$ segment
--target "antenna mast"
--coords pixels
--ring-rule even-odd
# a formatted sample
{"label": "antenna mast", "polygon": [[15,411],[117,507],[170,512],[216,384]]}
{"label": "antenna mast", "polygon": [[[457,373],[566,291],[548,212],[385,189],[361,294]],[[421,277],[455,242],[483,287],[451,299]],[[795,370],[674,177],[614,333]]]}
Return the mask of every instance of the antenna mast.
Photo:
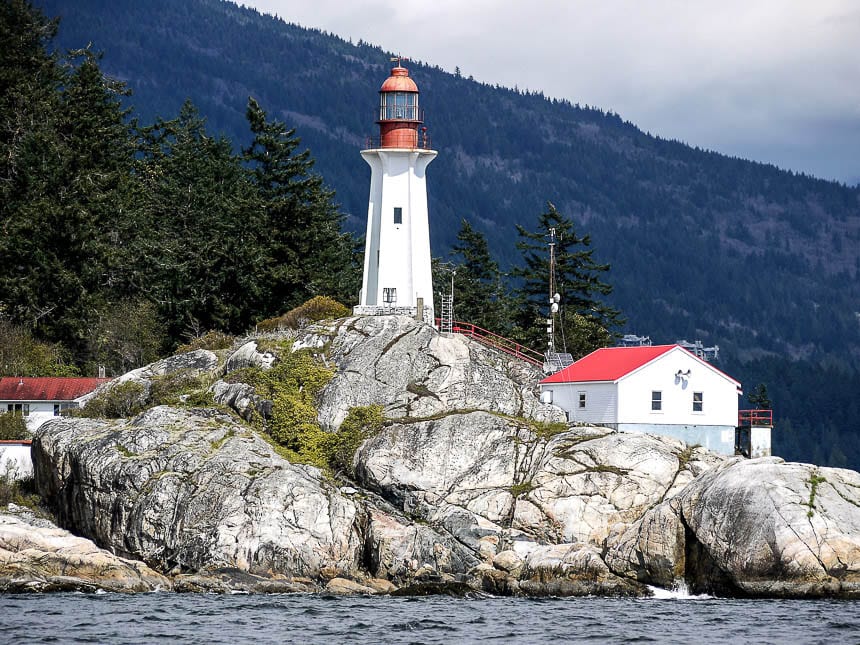
{"label": "antenna mast", "polygon": [[556,353],[555,342],[555,315],[558,311],[559,307],[560,295],[556,293],[555,280],[555,241],[556,229],[552,226],[549,230],[549,235],[550,239],[549,244],[550,257],[549,272],[549,317],[547,321],[548,347],[548,352],[552,353]]}

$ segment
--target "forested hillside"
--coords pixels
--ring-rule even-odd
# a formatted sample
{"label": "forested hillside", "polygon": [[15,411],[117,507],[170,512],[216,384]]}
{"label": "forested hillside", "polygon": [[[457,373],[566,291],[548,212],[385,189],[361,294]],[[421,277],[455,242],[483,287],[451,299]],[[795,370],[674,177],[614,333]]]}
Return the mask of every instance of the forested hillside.
{"label": "forested hillside", "polygon": [[[484,235],[504,268],[514,262],[514,224],[531,227],[548,200],[592,237],[596,260],[611,263],[612,301],[629,320],[627,331],[648,335],[660,343],[686,337],[720,345],[724,364],[750,388],[759,374],[770,383],[778,413],[811,391],[820,392],[830,409],[840,405],[831,381],[857,383],[855,366],[860,354],[860,190],[693,148],[644,133],[610,110],[583,107],[589,97],[571,97],[572,102],[490,86],[424,64],[408,63],[420,88],[431,140],[440,153],[429,172],[431,239],[435,256],[447,255],[463,217]],[[363,229],[369,171],[357,153],[367,135],[373,134],[373,108],[390,64],[388,53],[368,44],[347,42],[331,34],[304,29],[219,0],[114,0],[42,0],[46,14],[63,18],[58,41],[64,49],[88,44],[105,53],[101,67],[134,90],[127,100],[144,122],[177,114],[188,96],[207,120],[207,129],[241,143],[250,139],[245,111],[249,95],[297,132],[317,160],[315,168],[335,191],[353,231]],[[857,416],[847,419],[825,438],[818,411],[801,405],[792,418],[792,436],[775,437],[775,452],[790,458],[810,458],[810,445],[816,445],[827,462],[860,466]],[[789,372],[797,377],[783,389],[774,382]]]}

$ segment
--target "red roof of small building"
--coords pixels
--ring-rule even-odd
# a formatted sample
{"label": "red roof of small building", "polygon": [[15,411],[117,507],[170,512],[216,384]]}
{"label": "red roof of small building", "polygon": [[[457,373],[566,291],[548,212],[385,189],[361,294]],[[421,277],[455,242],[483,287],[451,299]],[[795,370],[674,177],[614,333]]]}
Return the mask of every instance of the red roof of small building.
{"label": "red roof of small building", "polygon": [[408,69],[398,65],[391,70],[391,74],[384,82],[381,87],[380,92],[419,92],[418,88],[415,82],[408,75]]}
{"label": "red roof of small building", "polygon": [[110,380],[101,378],[53,377],[40,377],[36,378],[20,377],[1,377],[0,382],[0,400],[5,401],[70,401],[80,397],[92,391],[99,385]]}
{"label": "red roof of small building", "polygon": [[659,345],[655,346],[627,347],[604,348],[596,350],[565,368],[542,380],[541,383],[590,382],[591,381],[615,381],[673,349],[676,345]]}
{"label": "red roof of small building", "polygon": [[688,354],[739,387],[740,383],[720,370],[679,345],[678,344],[634,347],[618,347],[598,349],[560,371],[542,380],[541,384],[581,382],[614,382],[633,372],[676,348]]}

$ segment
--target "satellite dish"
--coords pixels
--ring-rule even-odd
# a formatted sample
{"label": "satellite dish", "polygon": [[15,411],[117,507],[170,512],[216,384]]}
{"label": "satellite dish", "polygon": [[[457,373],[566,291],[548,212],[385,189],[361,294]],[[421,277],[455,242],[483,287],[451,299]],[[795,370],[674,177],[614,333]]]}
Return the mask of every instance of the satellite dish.
{"label": "satellite dish", "polygon": [[553,302],[551,306],[551,312],[553,313],[557,313],[559,309],[559,305],[557,302]]}
{"label": "satellite dish", "polygon": [[560,295],[559,293],[555,293],[553,297],[553,301],[556,303],[560,302]]}

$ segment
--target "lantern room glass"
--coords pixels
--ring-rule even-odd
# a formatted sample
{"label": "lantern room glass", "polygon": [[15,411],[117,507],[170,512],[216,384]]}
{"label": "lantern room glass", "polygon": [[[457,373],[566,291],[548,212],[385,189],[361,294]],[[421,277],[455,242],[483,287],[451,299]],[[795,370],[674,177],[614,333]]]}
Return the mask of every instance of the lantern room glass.
{"label": "lantern room glass", "polygon": [[417,93],[407,92],[382,92],[380,100],[380,120],[397,120],[418,121],[418,97]]}

